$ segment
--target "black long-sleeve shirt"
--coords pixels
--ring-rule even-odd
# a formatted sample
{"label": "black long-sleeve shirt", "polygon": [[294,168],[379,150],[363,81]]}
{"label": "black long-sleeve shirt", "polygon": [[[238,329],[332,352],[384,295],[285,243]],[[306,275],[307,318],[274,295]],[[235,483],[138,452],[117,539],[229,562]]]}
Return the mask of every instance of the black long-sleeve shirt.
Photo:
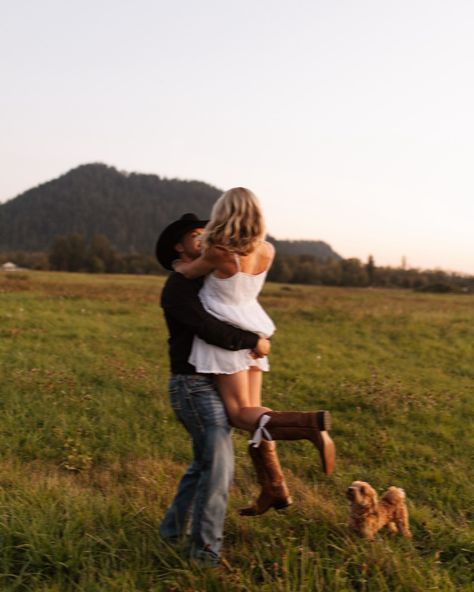
{"label": "black long-sleeve shirt", "polygon": [[202,279],[189,280],[179,273],[172,272],[168,278],[162,291],[161,302],[169,332],[169,351],[171,366],[171,373],[176,374],[195,374],[195,367],[188,362],[194,335],[198,335],[202,339],[208,343],[229,350],[254,349],[259,338],[257,334],[234,327],[223,322],[210,315],[203,307],[199,298],[198,293],[202,285]]}

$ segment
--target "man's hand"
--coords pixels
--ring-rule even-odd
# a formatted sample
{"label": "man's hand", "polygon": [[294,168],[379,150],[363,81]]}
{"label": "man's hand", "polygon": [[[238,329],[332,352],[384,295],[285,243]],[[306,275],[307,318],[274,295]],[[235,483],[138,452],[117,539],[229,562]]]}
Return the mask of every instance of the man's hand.
{"label": "man's hand", "polygon": [[271,347],[270,340],[265,338],[259,338],[256,346],[254,350],[252,350],[251,354],[253,358],[260,358],[266,356],[270,353]]}

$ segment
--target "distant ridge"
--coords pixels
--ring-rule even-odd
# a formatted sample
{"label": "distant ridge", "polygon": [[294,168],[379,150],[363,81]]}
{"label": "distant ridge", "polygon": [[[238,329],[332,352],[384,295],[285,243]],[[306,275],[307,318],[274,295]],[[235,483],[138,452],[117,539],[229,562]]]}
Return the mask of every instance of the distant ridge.
{"label": "distant ridge", "polygon": [[[47,251],[57,236],[80,233],[88,240],[97,234],[106,235],[117,251],[153,253],[157,235],[165,226],[185,212],[195,212],[199,217],[207,218],[214,202],[223,191],[204,182],[162,178],[156,175],[123,172],[101,163],[82,165],[57,178],[26,191],[0,206],[0,251]],[[281,241],[271,238],[280,254],[308,254],[324,260],[341,259],[329,246],[321,241]]]}
{"label": "distant ridge", "polygon": [[333,260],[342,260],[342,257],[335,252],[330,246],[330,245],[323,241],[297,240],[277,240],[272,237],[268,237],[270,241],[274,243],[278,254],[283,255],[311,255],[322,261],[327,262]]}

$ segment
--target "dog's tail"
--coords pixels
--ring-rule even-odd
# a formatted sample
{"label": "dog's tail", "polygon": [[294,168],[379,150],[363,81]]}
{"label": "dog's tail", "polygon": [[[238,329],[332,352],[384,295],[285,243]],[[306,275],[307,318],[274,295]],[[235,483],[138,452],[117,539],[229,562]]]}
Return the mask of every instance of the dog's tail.
{"label": "dog's tail", "polygon": [[396,487],[392,486],[384,493],[382,499],[388,503],[392,504],[396,504],[405,501],[406,497],[405,491],[401,488]]}

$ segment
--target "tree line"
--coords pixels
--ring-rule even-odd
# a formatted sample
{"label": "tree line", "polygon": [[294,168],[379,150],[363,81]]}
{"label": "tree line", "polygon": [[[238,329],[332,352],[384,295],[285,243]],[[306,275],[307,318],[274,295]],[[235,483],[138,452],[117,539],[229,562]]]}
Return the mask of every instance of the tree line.
{"label": "tree line", "polygon": [[93,236],[88,242],[82,234],[70,234],[56,237],[49,251],[45,253],[21,251],[4,253],[0,257],[0,262],[11,261],[20,267],[29,269],[42,270],[97,273],[154,274],[162,273],[162,269],[153,255],[137,252],[119,253],[112,245],[106,236],[98,234]]}
{"label": "tree line", "polygon": [[[411,268],[377,266],[373,257],[369,256],[365,263],[356,258],[340,259],[321,259],[311,255],[288,255],[278,253],[268,275],[268,280],[281,283],[338,286],[400,288],[437,292],[461,292],[474,293],[474,276],[452,273],[439,270],[422,270]],[[165,270],[160,266],[153,255],[136,252],[128,253],[119,253],[105,235],[95,235],[88,242],[81,233],[56,237],[48,253],[14,252],[0,254],[0,264],[9,260],[14,262],[21,267],[42,270],[100,273],[152,274],[166,274]]]}
{"label": "tree line", "polygon": [[268,275],[268,280],[277,282],[335,286],[368,287],[401,288],[442,293],[443,292],[474,292],[474,276],[436,270],[423,270],[412,268],[377,266],[373,256],[369,256],[366,262],[354,258],[326,261],[319,261],[314,257],[306,255],[290,256],[277,255]]}

